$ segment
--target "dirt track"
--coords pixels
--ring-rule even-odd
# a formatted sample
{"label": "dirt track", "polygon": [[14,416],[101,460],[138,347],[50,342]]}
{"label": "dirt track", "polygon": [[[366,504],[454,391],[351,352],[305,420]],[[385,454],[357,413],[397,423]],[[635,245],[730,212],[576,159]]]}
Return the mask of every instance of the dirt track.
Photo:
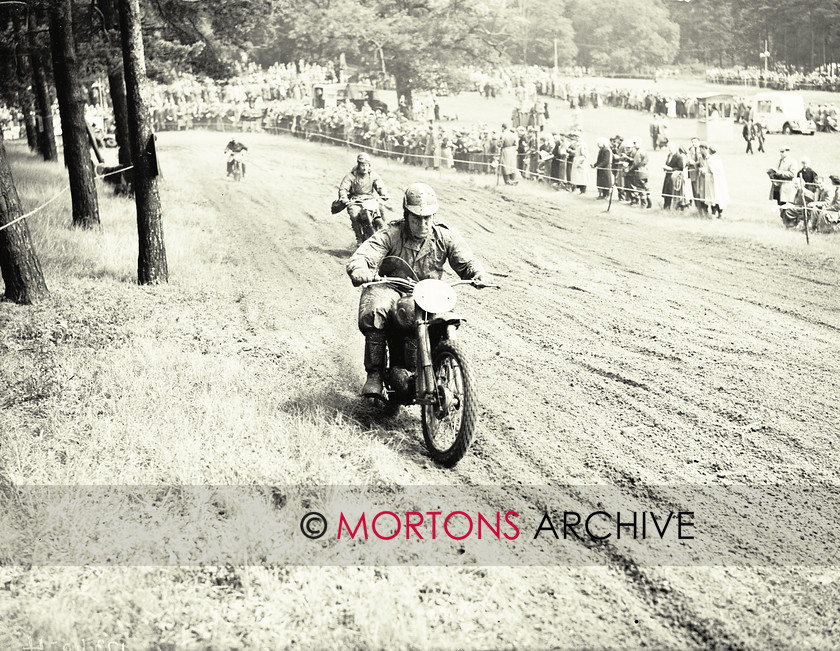
{"label": "dirt track", "polygon": [[[459,292],[459,311],[469,318],[463,339],[481,378],[482,426],[473,449],[453,472],[434,468],[423,452],[418,413],[409,413],[397,424],[410,435],[391,440],[403,462],[389,479],[404,484],[457,484],[479,496],[483,484],[643,486],[653,501],[659,484],[769,483],[791,485],[838,482],[837,369],[840,365],[840,264],[827,247],[807,250],[797,234],[763,233],[769,227],[753,224],[754,232],[686,217],[640,212],[615,204],[608,215],[602,202],[552,193],[528,184],[495,190],[491,178],[472,179],[381,162],[376,164],[395,198],[410,181],[423,180],[437,188],[442,207],[439,217],[462,232],[504,289]],[[358,296],[343,271],[353,240],[346,214],[330,217],[328,207],[339,179],[352,166],[352,151],[285,138],[249,135],[250,159],[245,183],[226,183],[220,174],[223,134],[161,134],[164,165],[203,185],[206,201],[227,218],[230,257],[237,260],[238,276],[221,282],[236,291],[254,336],[281,343],[313,360],[301,373],[335,377],[335,391],[349,395],[361,378],[362,339],[354,325]],[[803,646],[830,648],[839,644],[840,571],[835,568],[656,568],[617,557],[604,569],[535,568],[517,575],[521,587],[535,593],[544,584],[562,584],[577,600],[550,607],[534,596],[532,607],[542,621],[570,631],[562,646],[613,641],[616,646],[757,648]],[[593,626],[603,632],[588,638]]]}

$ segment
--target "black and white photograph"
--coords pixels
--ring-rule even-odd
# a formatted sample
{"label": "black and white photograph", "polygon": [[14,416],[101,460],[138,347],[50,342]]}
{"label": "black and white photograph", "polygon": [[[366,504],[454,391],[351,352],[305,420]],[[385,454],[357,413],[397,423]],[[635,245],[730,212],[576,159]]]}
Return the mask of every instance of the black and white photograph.
{"label": "black and white photograph", "polygon": [[436,650],[834,650],[840,638],[840,3],[736,0],[0,0],[0,648],[12,651]]}

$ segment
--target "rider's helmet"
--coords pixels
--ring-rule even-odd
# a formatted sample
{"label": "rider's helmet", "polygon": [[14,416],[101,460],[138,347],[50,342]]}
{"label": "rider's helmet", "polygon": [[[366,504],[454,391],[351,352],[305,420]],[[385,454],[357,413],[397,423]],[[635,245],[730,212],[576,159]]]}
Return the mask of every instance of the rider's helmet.
{"label": "rider's helmet", "polygon": [[365,163],[370,164],[371,164],[371,160],[368,154],[363,152],[363,153],[358,154],[357,159],[357,164]]}
{"label": "rider's helmet", "polygon": [[415,215],[423,217],[434,215],[438,210],[438,203],[435,192],[430,186],[424,183],[415,183],[408,186],[404,193],[403,208]]}

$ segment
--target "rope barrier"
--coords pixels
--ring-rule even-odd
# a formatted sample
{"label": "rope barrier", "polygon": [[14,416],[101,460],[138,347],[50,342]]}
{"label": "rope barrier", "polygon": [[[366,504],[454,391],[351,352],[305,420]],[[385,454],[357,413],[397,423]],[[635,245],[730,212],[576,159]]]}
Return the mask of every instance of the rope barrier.
{"label": "rope barrier", "polygon": [[[384,156],[390,158],[400,157],[424,160],[434,160],[441,157],[423,154],[388,150],[357,142],[332,136],[318,132],[307,132],[303,130],[296,130],[286,127],[273,126],[264,128],[270,132],[288,133],[293,136],[301,133],[305,139],[320,139],[358,148],[367,152]],[[517,171],[525,178],[544,182],[566,184],[570,183],[569,179],[556,177],[541,171],[532,172],[519,169]],[[494,160],[490,162],[459,159],[453,157],[454,161],[469,165],[487,168],[486,173],[494,172],[499,164],[499,154],[483,154],[487,156],[494,156]],[[729,201],[726,206],[733,206],[763,208],[767,205],[749,202]],[[629,192],[638,192],[639,190],[631,186],[614,186],[618,189]],[[773,180],[780,185],[785,184],[798,184],[797,179],[787,180]],[[614,176],[617,168],[589,167],[595,172],[602,170],[610,170]],[[662,198],[680,199],[685,195],[673,195],[661,194]],[[705,198],[699,198],[695,196],[691,201],[706,203]],[[552,159],[548,159],[544,163],[549,166]],[[481,152],[467,152],[471,154],[476,154]],[[602,190],[608,190],[611,188],[598,188]]]}
{"label": "rope barrier", "polygon": [[[38,212],[57,199],[71,188],[69,184],[47,201],[38,207],[6,224],[0,225],[0,231],[5,229],[24,219],[33,215]],[[133,169],[133,165],[123,168],[94,177],[94,180],[101,179],[111,175],[120,173],[128,170]]]}

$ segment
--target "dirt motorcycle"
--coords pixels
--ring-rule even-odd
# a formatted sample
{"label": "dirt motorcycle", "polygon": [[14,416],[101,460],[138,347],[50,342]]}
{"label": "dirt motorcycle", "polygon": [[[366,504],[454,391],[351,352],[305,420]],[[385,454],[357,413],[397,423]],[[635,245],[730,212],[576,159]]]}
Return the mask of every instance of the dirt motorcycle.
{"label": "dirt motorcycle", "polygon": [[[474,438],[478,423],[478,399],[471,365],[456,335],[464,319],[451,311],[457,302],[454,286],[468,284],[478,287],[473,280],[461,280],[450,283],[435,279],[418,281],[395,277],[384,277],[362,286],[387,285],[401,293],[395,312],[394,326],[387,331],[388,362],[383,375],[387,396],[380,400],[386,413],[394,416],[402,405],[420,405],[424,440],[431,457],[438,463],[447,467],[455,466],[467,452]],[[499,287],[499,285],[483,285],[479,287]]]}
{"label": "dirt motorcycle", "polygon": [[361,211],[356,220],[350,219],[356,238],[358,246],[368,239],[376,232],[385,227],[385,222],[381,202],[388,199],[371,195],[358,195],[351,200],[345,205],[348,207],[354,205],[361,206]]}

